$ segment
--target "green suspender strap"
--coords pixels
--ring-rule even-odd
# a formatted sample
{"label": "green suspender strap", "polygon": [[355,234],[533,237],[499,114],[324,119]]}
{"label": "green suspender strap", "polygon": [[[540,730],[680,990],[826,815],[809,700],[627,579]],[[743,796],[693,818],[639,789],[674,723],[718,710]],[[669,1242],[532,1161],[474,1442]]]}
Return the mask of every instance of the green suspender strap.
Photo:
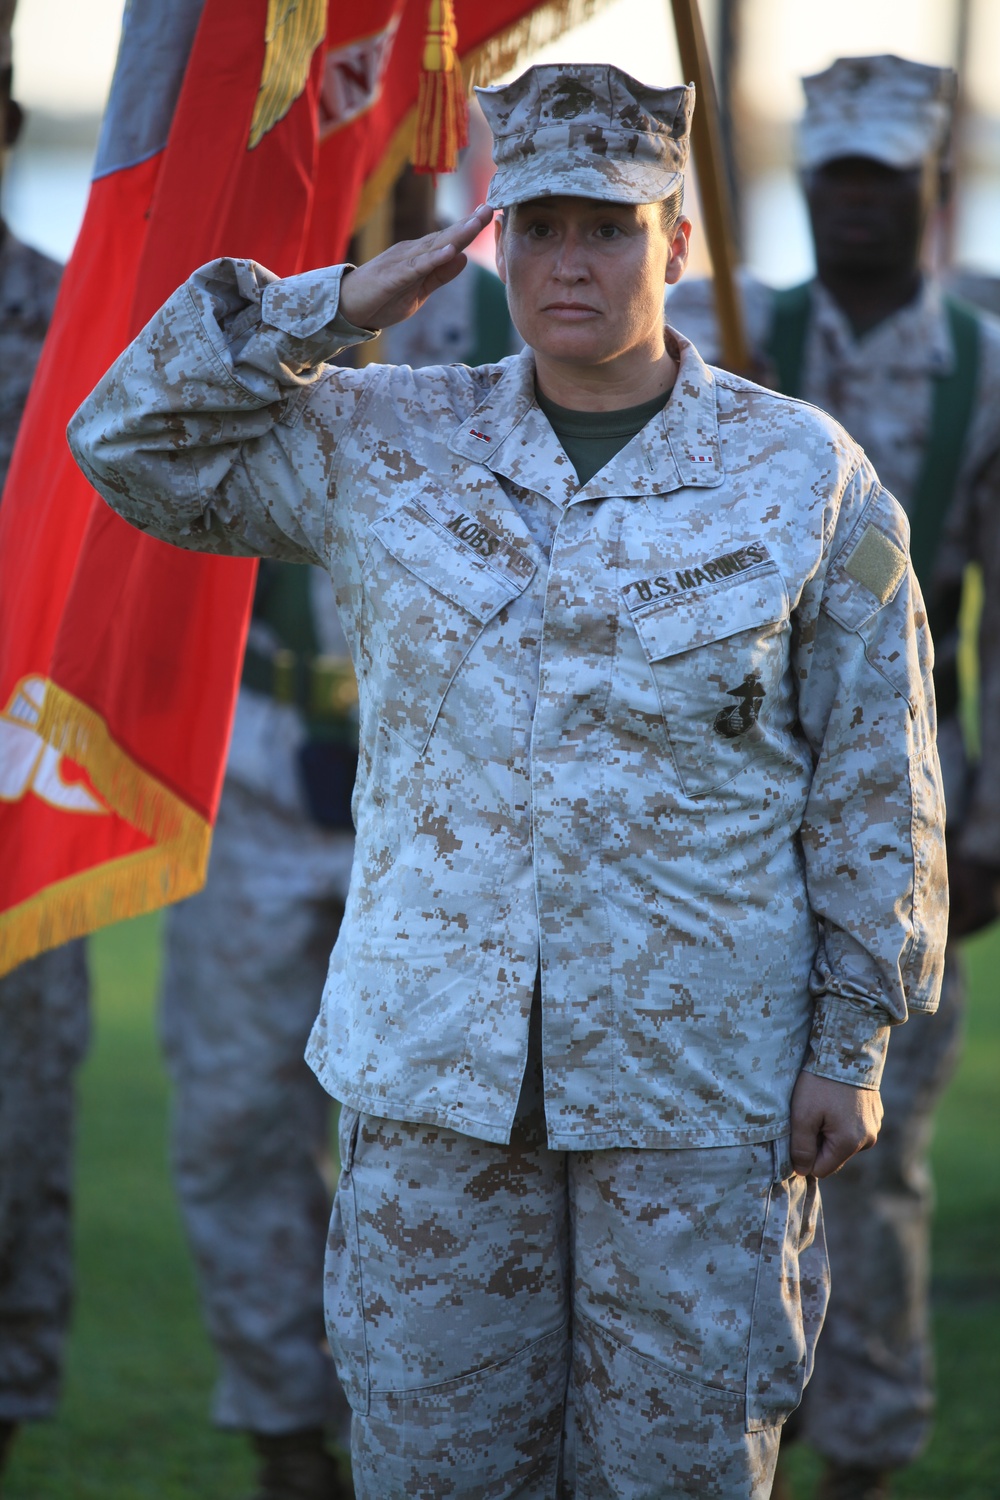
{"label": "green suspender strap", "polygon": [[[939,643],[957,630],[963,599],[963,581],[955,580],[953,585],[931,591],[930,584],[947,515],[953,498],[974,408],[979,369],[980,327],[976,311],[955,299],[945,298],[954,356],[952,373],[934,381],[930,434],[911,508],[910,558],[926,599],[932,638]],[[938,714],[941,719],[957,712],[962,697],[957,658],[949,651],[938,655],[934,676]]]}
{"label": "green suspender strap", "polygon": [[805,349],[811,305],[811,283],[807,282],[792,287],[775,291],[771,331],[766,352],[775,369],[778,389],[787,396],[798,397],[801,392]]}
{"label": "green suspender strap", "polygon": [[[951,373],[934,380],[930,434],[910,510],[912,563],[926,594],[962,459],[975,402],[979,362],[979,322],[974,308],[948,296],[945,301],[955,359]],[[772,328],[767,351],[777,373],[779,390],[794,397],[801,393],[806,342],[811,304],[810,282],[775,292]]]}
{"label": "green suspender strap", "polygon": [[927,594],[947,514],[952,500],[974,408],[978,380],[980,334],[978,317],[973,308],[948,296],[945,301],[955,359],[951,373],[934,381],[930,436],[910,510],[911,532],[910,552],[914,569],[923,590]]}

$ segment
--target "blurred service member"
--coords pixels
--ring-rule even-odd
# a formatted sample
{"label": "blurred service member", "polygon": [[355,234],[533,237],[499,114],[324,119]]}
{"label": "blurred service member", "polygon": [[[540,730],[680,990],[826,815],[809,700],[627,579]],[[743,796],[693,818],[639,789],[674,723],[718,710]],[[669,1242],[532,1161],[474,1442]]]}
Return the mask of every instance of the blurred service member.
{"label": "blurred service member", "polygon": [[[815,279],[779,293],[748,277],[743,283],[751,340],[777,386],[831,412],[859,442],[910,518],[911,554],[922,584],[934,640],[939,749],[945,778],[952,939],[993,922],[1000,893],[1000,322],[950,297],[923,267],[925,241],[944,187],[956,78],[954,71],[887,56],[841,58],[823,73],[805,79],[806,108],[799,135],[799,161],[817,258]],[[875,1500],[887,1493],[892,1474],[918,1457],[930,1434],[934,1403],[929,1303],[929,1265],[932,1192],[929,1158],[933,1113],[954,1067],[960,1040],[963,978],[958,952],[950,948],[939,1010],[893,1034],[882,1084],[885,1118],[877,1149],[853,1159],[823,1189],[833,1291],[811,1384],[793,1427],[828,1461],[820,1492],[824,1500]],[[975,765],[966,753],[959,710],[958,646],[963,577],[970,562],[982,563],[986,576],[985,611],[979,636],[981,760]],[[710,283],[691,281],[668,297],[667,321],[713,357],[718,347]]]}

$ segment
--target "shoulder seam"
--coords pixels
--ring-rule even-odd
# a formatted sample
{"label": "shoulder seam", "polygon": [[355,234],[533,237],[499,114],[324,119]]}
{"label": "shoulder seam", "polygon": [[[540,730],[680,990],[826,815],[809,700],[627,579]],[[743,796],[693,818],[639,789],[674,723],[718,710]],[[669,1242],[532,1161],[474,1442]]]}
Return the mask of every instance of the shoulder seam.
{"label": "shoulder seam", "polygon": [[716,366],[709,366],[718,385],[735,392],[743,392],[762,395],[783,403],[815,411],[837,425],[842,426],[831,413],[811,402],[797,396],[791,396],[740,376]]}

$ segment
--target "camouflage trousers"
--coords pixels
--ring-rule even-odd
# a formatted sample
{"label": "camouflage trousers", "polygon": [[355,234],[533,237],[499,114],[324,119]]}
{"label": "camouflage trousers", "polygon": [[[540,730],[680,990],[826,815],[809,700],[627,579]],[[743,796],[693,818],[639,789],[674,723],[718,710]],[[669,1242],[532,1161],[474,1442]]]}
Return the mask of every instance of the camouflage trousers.
{"label": "camouflage trousers", "polygon": [[332,1423],[345,1435],[349,1412],[338,1385],[324,1334],[322,1300],[323,1248],[332,1192],[328,1147],[329,1100],[302,1059],[319,1002],[349,875],[351,841],[346,835],[328,835],[229,782],[224,789],[205,889],[169,914],[161,1030],[173,1086],[172,1158],[176,1185],[196,1268],[206,1324],[221,1367],[213,1414],[220,1425],[270,1434]]}
{"label": "camouflage trousers", "polygon": [[0,980],[0,1422],[18,1422],[51,1416],[57,1402],[72,1293],[71,1211],[75,1073],[86,1048],[88,1033],[88,981],[84,944],[75,942],[22,965]]}
{"label": "camouflage trousers", "polygon": [[783,1142],[734,1148],[558,1152],[547,1149],[537,1079],[523,1099],[510,1146],[498,1146],[442,1129],[341,1112],[342,1172],[331,1223],[326,1276],[327,1329],[353,1413],[352,1464],[358,1500],[520,1500],[696,1497],[763,1500],[770,1492],[781,1424],[800,1398],[827,1299],[827,1268],[817,1184],[791,1175]]}
{"label": "camouflage trousers", "polygon": [[933,1193],[929,1159],[934,1109],[954,1068],[960,1045],[965,982],[956,953],[949,954],[939,1012],[932,1017],[916,1014],[891,1037],[882,1086],[885,1119],[876,1148],[855,1157],[822,1187],[833,1291],[812,1381],[795,1425],[797,1434],[826,1457],[839,1463],[889,1469],[905,1466],[918,1456],[930,1434],[934,1405],[933,1365],[929,1307],[930,1239]]}

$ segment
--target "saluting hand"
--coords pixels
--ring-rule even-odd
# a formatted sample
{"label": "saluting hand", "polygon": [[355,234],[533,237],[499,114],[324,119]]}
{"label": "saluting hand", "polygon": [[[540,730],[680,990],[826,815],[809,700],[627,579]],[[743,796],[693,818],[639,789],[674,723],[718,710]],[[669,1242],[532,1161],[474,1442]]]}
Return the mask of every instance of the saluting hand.
{"label": "saluting hand", "polygon": [[339,306],[341,314],[358,328],[381,329],[403,321],[415,313],[433,292],[456,277],[468,262],[464,251],[493,218],[493,210],[481,205],[469,218],[416,240],[400,242],[343,277]]}

